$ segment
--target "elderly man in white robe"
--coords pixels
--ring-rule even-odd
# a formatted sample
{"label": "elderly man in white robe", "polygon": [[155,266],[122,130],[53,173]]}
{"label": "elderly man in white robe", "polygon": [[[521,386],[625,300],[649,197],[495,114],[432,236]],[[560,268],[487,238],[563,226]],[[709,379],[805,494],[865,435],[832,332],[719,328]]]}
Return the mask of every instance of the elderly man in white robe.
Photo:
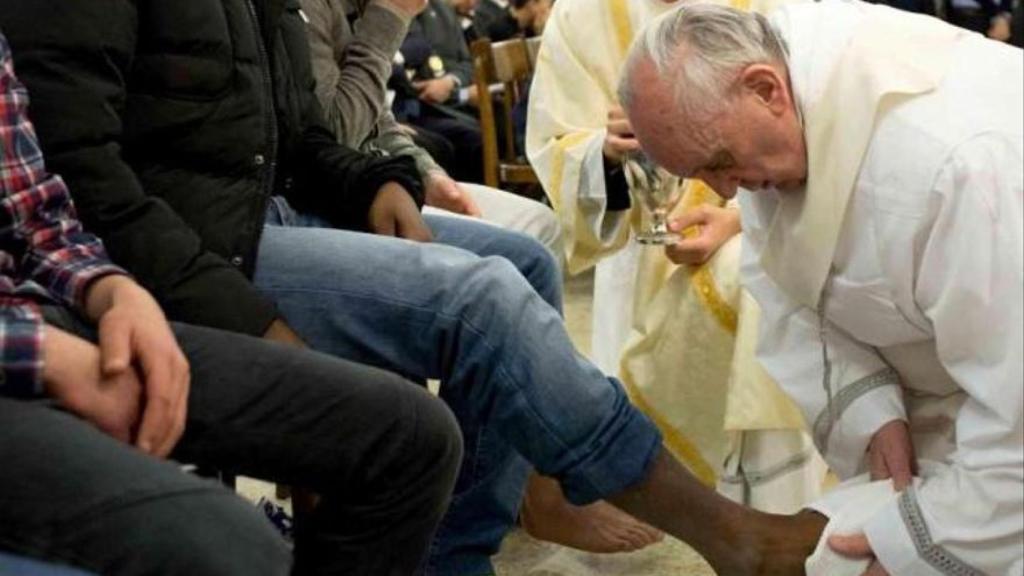
{"label": "elderly man in white robe", "polygon": [[770,19],[722,7],[692,5],[653,22],[632,49],[619,94],[643,149],[677,175],[702,179],[724,197],[733,197],[742,186],[743,280],[763,309],[758,356],[769,373],[798,401],[812,426],[816,443],[844,484],[814,507],[831,518],[822,542],[807,566],[809,574],[1020,575],[1024,570],[1021,542],[1024,525],[1024,426],[1022,422],[1024,270],[1022,208],[1024,192],[1024,59],[1021,51],[927,18],[853,1],[783,7]]}
{"label": "elderly man in white robe", "polygon": [[[572,274],[596,265],[591,356],[597,365],[620,378],[634,403],[657,423],[671,452],[704,481],[732,499],[768,512],[793,512],[819,496],[826,470],[812,445],[799,409],[762,370],[754,357],[758,311],[751,297],[740,289],[739,210],[698,181],[687,182],[673,211],[675,229],[686,232],[665,251],[652,247],[640,251],[634,235],[640,225],[640,203],[632,201],[621,163],[623,153],[639,147],[614,92],[631,42],[646,24],[678,4],[671,0],[558,0],[546,27],[531,86],[526,152],[563,224],[568,269]],[[799,0],[715,0],[739,9],[765,13],[777,6]],[[545,506],[536,489],[528,493],[524,525],[531,529],[534,510],[558,510],[557,504]],[[568,535],[587,536],[575,524]]]}

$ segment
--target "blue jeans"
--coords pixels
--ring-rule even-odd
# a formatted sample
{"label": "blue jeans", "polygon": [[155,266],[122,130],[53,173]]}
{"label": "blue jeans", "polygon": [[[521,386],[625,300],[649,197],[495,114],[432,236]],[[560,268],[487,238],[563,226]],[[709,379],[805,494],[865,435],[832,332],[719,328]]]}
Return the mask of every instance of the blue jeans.
{"label": "blue jeans", "polygon": [[294,212],[282,199],[275,199],[268,213],[256,265],[254,284],[276,302],[285,320],[314,348],[351,360],[386,368],[412,379],[441,379],[441,394],[462,425],[467,449],[454,498],[423,571],[428,574],[475,576],[494,572],[488,560],[515,519],[528,470],[527,460],[542,473],[559,479],[570,502],[585,503],[604,498],[642,479],[661,441],[651,422],[631,406],[620,384],[602,373],[574,350],[560,315],[560,277],[556,263],[540,244],[521,234],[462,219],[435,217],[428,220],[437,242],[426,244],[330,228],[324,220]]}
{"label": "blue jeans", "polygon": [[11,556],[0,552],[0,575],[39,576],[89,576],[93,573],[87,573],[78,569],[61,565],[44,563],[34,560],[17,556]]}

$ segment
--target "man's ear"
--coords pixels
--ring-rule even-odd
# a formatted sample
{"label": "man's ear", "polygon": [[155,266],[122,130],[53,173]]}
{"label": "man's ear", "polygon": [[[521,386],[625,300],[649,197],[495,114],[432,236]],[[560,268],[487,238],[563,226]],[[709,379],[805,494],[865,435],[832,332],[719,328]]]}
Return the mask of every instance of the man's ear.
{"label": "man's ear", "polygon": [[784,77],[776,67],[768,64],[753,64],[746,67],[740,74],[740,84],[744,92],[751,96],[768,108],[773,115],[781,115],[789,106],[788,85]]}

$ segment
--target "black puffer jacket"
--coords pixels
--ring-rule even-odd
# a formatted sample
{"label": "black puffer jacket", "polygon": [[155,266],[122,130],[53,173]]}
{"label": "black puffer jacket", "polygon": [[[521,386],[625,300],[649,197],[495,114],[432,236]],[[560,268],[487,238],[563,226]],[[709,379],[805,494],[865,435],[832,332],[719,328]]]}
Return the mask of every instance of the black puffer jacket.
{"label": "black puffer jacket", "polygon": [[339,146],[323,123],[314,92],[304,23],[296,0],[0,0],[0,27],[10,39],[18,75],[30,90],[32,116],[47,156],[48,169],[66,179],[85,225],[103,238],[112,257],[152,290],[172,319],[260,335],[275,316],[275,309],[249,283],[268,197],[274,193],[284,195],[299,208],[321,214],[342,227],[361,228],[377,189],[386,181],[397,181],[419,197],[419,179],[412,160],[371,157]]}

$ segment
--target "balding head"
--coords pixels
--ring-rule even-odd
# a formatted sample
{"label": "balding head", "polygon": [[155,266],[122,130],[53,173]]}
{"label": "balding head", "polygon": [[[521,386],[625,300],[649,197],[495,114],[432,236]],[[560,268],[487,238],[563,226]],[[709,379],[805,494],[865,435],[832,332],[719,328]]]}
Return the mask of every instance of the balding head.
{"label": "balding head", "polygon": [[785,68],[787,50],[784,42],[764,16],[727,7],[707,4],[686,4],[660,16],[647,26],[631,47],[619,89],[620,102],[628,108],[634,97],[634,87],[644,85],[632,75],[645,62],[652,63],[660,76],[668,79],[677,88],[674,95],[680,107],[689,113],[711,113],[717,103],[722,101],[741,70],[752,64],[767,64]]}
{"label": "balding head", "polygon": [[799,186],[805,171],[803,140],[789,85],[784,40],[763,16],[720,6],[686,4],[659,17],[647,27],[632,45],[619,87],[620,100],[644,149],[653,159],[678,175],[704,179],[722,195],[731,196],[738,185],[748,188]]}

